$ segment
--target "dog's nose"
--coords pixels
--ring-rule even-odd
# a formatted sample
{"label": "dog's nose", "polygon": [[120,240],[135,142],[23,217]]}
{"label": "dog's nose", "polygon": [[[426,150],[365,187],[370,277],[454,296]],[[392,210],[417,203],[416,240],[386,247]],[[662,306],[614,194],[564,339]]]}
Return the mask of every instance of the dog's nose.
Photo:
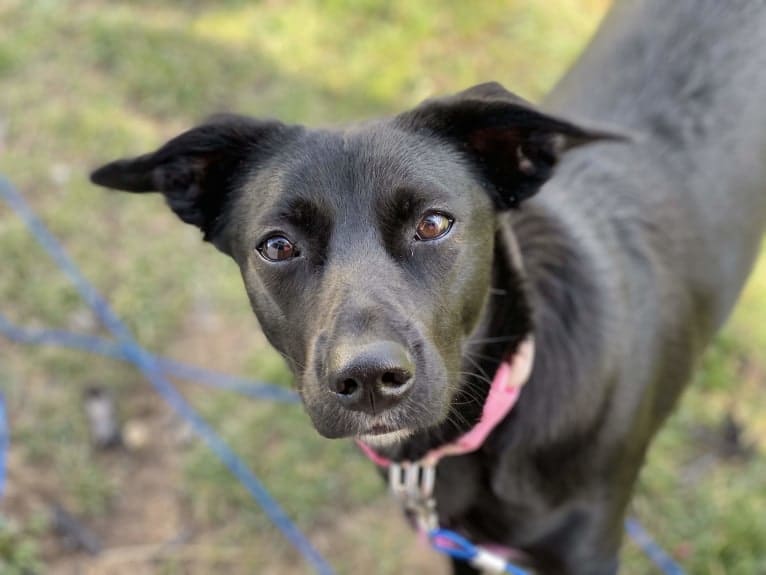
{"label": "dog's nose", "polygon": [[405,348],[393,341],[379,341],[363,345],[339,345],[332,351],[328,364],[330,389],[349,410],[366,412],[372,414],[377,414],[393,406],[402,400],[413,385],[414,366]]}

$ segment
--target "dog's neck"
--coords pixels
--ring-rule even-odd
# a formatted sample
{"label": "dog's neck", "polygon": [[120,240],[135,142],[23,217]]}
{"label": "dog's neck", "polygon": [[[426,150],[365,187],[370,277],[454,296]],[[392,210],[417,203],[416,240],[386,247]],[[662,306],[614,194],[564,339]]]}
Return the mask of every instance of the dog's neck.
{"label": "dog's neck", "polygon": [[570,421],[565,412],[576,411],[584,401],[583,384],[590,374],[597,357],[599,310],[596,306],[596,287],[590,280],[586,258],[578,250],[578,245],[555,215],[543,206],[530,204],[520,211],[502,217],[496,237],[493,281],[480,325],[464,346],[462,390],[454,398],[449,418],[439,426],[417,433],[401,444],[381,451],[395,460],[417,460],[430,450],[456,439],[477,423],[493,376],[503,358],[510,357],[527,335],[534,334],[537,354],[534,371],[516,406],[493,436],[502,436],[503,446],[523,445],[529,448],[556,440],[562,432],[553,423]]}
{"label": "dog's neck", "polygon": [[[603,419],[605,403],[592,402],[595,396],[609,402],[610,390],[595,390],[591,387],[609,379],[602,374],[609,367],[602,364],[607,335],[604,303],[608,299],[590,242],[574,232],[567,209],[544,197],[548,190],[544,189],[539,198],[535,198],[516,213],[511,214],[507,223],[517,238],[524,263],[525,293],[531,314],[536,344],[536,360],[532,376],[504,427],[503,445],[522,445],[531,450],[538,450],[553,445],[560,445],[562,438],[575,439],[591,432]],[[576,182],[566,181],[567,188],[576,188]],[[554,184],[563,185],[564,176]]]}

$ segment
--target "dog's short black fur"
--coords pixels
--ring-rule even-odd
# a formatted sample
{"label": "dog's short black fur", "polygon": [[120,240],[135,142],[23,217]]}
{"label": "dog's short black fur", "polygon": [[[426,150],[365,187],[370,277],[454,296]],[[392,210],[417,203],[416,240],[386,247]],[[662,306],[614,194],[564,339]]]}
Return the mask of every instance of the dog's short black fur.
{"label": "dog's short black fur", "polygon": [[649,442],[678,397],[701,350],[728,315],[757,253],[766,212],[766,5],[756,0],[645,0],[616,4],[588,51],[547,101],[548,109],[626,134],[626,142],[538,111],[496,84],[484,84],[450,97],[430,100],[399,116],[334,130],[315,130],[234,116],[219,117],[174,139],[152,154],[108,164],[92,174],[96,184],[136,192],[161,191],[174,211],[238,263],[254,310],[270,342],[288,359],[307,410],[319,432],[328,437],[364,436],[391,458],[412,459],[463,432],[477,420],[492,372],[526,335],[534,334],[537,352],[533,373],[513,411],[476,454],[444,459],[438,467],[436,494],[441,523],[480,541],[495,541],[525,550],[541,573],[615,574],[623,515]]}

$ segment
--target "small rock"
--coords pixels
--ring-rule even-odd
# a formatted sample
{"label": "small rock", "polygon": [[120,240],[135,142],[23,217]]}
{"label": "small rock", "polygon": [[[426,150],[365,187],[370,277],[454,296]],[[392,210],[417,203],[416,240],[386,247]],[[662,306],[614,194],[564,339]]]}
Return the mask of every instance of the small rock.
{"label": "small rock", "polygon": [[49,176],[52,182],[58,186],[62,186],[69,182],[72,172],[71,168],[68,164],[56,163],[49,167]]}
{"label": "small rock", "polygon": [[85,411],[87,416],[92,443],[99,448],[104,449],[121,445],[121,436],[118,424],[114,400],[113,396],[101,387],[91,386],[85,391],[84,398]]}
{"label": "small rock", "polygon": [[78,519],[61,505],[57,503],[54,503],[51,510],[53,527],[56,533],[63,537],[70,547],[77,550],[83,550],[92,555],[97,555],[101,552],[102,546],[100,539],[91,531]]}
{"label": "small rock", "polygon": [[68,326],[72,331],[83,332],[92,332],[96,329],[97,325],[96,321],[93,315],[89,310],[83,309],[78,309],[70,314],[68,318]]}
{"label": "small rock", "polygon": [[137,451],[143,449],[148,445],[151,436],[149,428],[144,422],[135,419],[127,421],[123,427],[122,434],[123,444],[130,450]]}
{"label": "small rock", "polygon": [[174,438],[179,446],[185,447],[193,443],[196,438],[195,432],[192,426],[186,421],[180,421],[176,429]]}
{"label": "small rock", "polygon": [[736,418],[730,410],[725,416],[720,428],[720,453],[725,458],[741,458],[747,460],[753,457],[755,450],[754,445],[744,440],[744,427]]}

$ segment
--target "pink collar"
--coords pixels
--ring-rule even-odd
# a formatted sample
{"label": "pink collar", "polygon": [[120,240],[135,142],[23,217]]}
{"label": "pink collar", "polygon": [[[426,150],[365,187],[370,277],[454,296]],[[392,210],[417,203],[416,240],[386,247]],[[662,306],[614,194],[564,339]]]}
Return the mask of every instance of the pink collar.
{"label": "pink collar", "polygon": [[[531,374],[534,356],[534,342],[531,336],[523,342],[510,360],[501,363],[495,375],[482,411],[482,415],[477,425],[453,442],[439,447],[429,452],[422,458],[421,463],[434,466],[442,457],[466,454],[475,451],[481,447],[489,435],[514,407],[522,388]],[[361,441],[357,440],[358,445],[368,458],[381,467],[388,467],[392,462],[388,459],[376,453],[372,448]]]}

